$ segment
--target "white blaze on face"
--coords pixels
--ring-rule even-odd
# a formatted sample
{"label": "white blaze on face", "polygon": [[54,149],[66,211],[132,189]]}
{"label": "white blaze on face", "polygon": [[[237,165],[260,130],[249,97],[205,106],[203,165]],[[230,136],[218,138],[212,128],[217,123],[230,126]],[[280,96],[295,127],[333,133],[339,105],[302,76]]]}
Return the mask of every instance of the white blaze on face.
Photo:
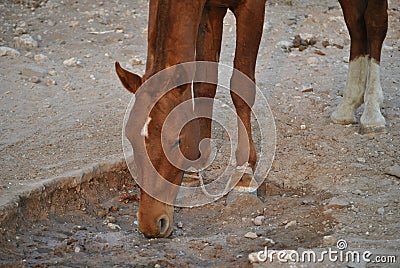
{"label": "white blaze on face", "polygon": [[148,133],[148,127],[151,120],[151,117],[148,117],[142,129],[141,130],[141,136],[145,137],[147,138],[149,134]]}

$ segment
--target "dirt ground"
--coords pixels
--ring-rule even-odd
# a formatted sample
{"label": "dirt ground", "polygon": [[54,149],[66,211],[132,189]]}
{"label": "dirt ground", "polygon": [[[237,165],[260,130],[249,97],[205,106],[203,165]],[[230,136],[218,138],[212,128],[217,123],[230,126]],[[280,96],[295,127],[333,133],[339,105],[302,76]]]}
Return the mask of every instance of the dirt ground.
{"label": "dirt ground", "polygon": [[[265,246],[275,249],[308,249],[335,246],[338,239],[345,239],[350,248],[370,250],[376,255],[397,256],[397,264],[385,264],[380,267],[399,267],[400,231],[399,178],[389,174],[388,169],[400,164],[399,146],[400,142],[400,0],[390,0],[390,27],[383,51],[381,76],[385,99],[382,109],[387,121],[387,133],[379,135],[359,135],[359,125],[332,125],[329,116],[340,100],[348,69],[349,39],[339,5],[335,0],[311,1],[268,1],[264,32],[257,65],[257,84],[267,97],[275,118],[277,141],[275,159],[267,179],[267,194],[264,198],[244,197],[230,204],[225,198],[203,207],[188,209],[176,209],[176,225],[172,238],[147,240],[138,232],[136,224],[137,199],[124,197],[124,192],[134,195],[138,190],[123,167],[97,176],[82,186],[24,199],[18,206],[20,214],[15,230],[7,229],[7,222],[0,223],[0,267],[192,267],[201,266],[236,267],[251,266],[247,254],[263,250]],[[147,31],[147,1],[92,1],[7,1],[0,2],[0,47],[16,48],[0,58],[0,171],[0,207],[34,183],[95,163],[119,160],[122,154],[121,135],[123,117],[131,95],[122,88],[113,70],[115,60],[141,75],[144,71]],[[231,64],[234,50],[234,16],[229,13],[225,20],[221,63]],[[317,43],[303,50],[282,48],[299,34],[304,38],[316,37]],[[362,267],[366,264],[335,263],[331,267]],[[257,227],[251,220],[262,215],[266,220]],[[31,36],[36,42],[25,42],[24,34]],[[254,232],[257,237],[245,238],[247,232]],[[373,267],[380,266],[375,263],[366,266]],[[362,108],[356,113],[359,119]]]}

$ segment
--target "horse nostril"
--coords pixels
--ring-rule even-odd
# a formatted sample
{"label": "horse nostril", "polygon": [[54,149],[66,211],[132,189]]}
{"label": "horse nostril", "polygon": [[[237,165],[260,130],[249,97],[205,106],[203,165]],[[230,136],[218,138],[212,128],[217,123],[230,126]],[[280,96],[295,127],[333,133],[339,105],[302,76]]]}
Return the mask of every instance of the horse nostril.
{"label": "horse nostril", "polygon": [[165,215],[161,216],[158,220],[158,224],[160,233],[160,235],[165,235],[169,229],[169,218]]}

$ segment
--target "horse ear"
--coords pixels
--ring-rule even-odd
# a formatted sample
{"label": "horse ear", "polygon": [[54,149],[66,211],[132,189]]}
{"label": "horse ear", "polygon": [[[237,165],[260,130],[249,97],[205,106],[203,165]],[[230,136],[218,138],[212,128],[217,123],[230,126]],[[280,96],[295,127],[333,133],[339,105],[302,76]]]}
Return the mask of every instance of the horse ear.
{"label": "horse ear", "polygon": [[115,62],[115,64],[116,72],[119,78],[123,85],[129,92],[136,93],[137,89],[141,86],[142,82],[142,78],[139,76],[124,69],[120,66],[119,62]]}

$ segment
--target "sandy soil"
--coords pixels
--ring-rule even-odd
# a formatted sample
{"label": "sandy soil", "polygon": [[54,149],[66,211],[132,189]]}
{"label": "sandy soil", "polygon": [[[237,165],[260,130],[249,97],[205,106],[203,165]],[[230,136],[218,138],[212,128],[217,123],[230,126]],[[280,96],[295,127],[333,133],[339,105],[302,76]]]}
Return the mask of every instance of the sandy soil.
{"label": "sandy soil", "polygon": [[[261,200],[248,197],[228,205],[224,199],[204,207],[193,209],[177,209],[177,223],[182,222],[183,228],[175,228],[173,238],[147,241],[138,233],[134,224],[137,202],[119,202],[123,189],[121,184],[103,198],[100,205],[90,209],[91,203],[63,205],[63,200],[54,200],[56,207],[38,221],[32,221],[33,217],[26,217],[27,223],[22,221],[17,233],[0,243],[0,266],[43,266],[106,267],[147,266],[249,266],[247,255],[267,246],[278,249],[319,248],[333,244],[336,239],[345,239],[352,248],[370,249],[379,254],[396,255],[399,263],[400,178],[387,174],[387,169],[400,164],[399,146],[400,142],[400,60],[400,0],[391,0],[390,27],[383,51],[382,68],[382,81],[385,97],[383,112],[387,120],[388,134],[373,136],[358,135],[359,125],[342,126],[331,124],[329,116],[339,101],[346,77],[349,40],[339,6],[335,0],[308,1],[269,1],[263,39],[258,58],[257,81],[269,101],[276,122],[277,140],[275,160],[269,174],[267,196]],[[130,96],[119,83],[113,69],[114,62],[119,61],[136,72],[143,73],[146,53],[147,1],[49,1],[45,2],[3,1],[0,5],[0,45],[17,49],[20,55],[0,56],[0,130],[0,201],[4,202],[30,183],[84,167],[89,164],[120,158],[122,153],[121,137],[122,121]],[[234,17],[227,14],[221,62],[231,65],[234,48]],[[296,34],[317,39],[317,44],[302,51],[282,49],[282,45],[292,40]],[[26,33],[38,42],[37,48],[17,41]],[[89,198],[75,191],[59,194],[67,200]],[[250,219],[262,214],[267,218],[261,226],[255,226]],[[104,221],[110,220],[122,228],[113,231]],[[244,237],[247,232],[254,232],[259,236],[253,239]],[[122,173],[111,177],[128,179],[130,175]],[[333,45],[324,47],[322,41],[327,41]],[[271,245],[266,238],[275,240]],[[332,242],[325,236],[333,236]],[[131,184],[133,192],[138,190]]]}

